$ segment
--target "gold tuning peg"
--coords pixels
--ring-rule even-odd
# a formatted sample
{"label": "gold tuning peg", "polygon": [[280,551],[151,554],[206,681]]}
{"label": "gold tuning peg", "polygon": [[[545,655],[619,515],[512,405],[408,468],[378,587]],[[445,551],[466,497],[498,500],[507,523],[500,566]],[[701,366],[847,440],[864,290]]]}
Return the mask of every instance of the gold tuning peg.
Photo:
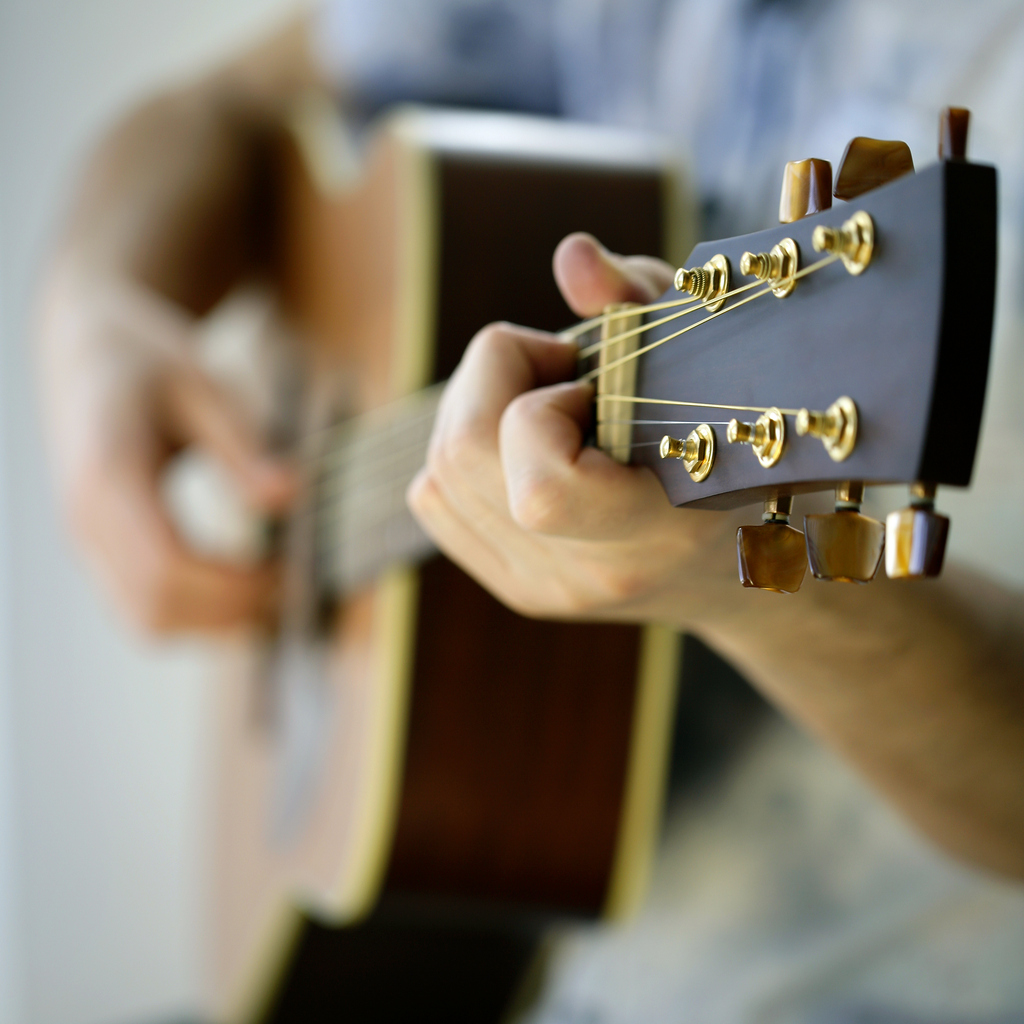
{"label": "gold tuning peg", "polygon": [[909,506],[890,513],[886,521],[886,573],[891,578],[918,578],[937,577],[941,572],[950,522],[948,518],[934,511],[936,485],[927,483],[916,483],[911,486],[911,502]]}
{"label": "gold tuning peg", "polygon": [[956,107],[945,107],[940,114],[938,155],[941,160],[966,160],[967,141],[970,115],[969,109]]}
{"label": "gold tuning peg", "polygon": [[831,208],[832,170],[829,161],[812,158],[786,163],[780,200],[779,219],[781,223],[792,223],[804,217]]}
{"label": "gold tuning peg", "polygon": [[721,254],[716,254],[702,267],[688,268],[680,268],[675,272],[674,285],[677,291],[686,292],[697,299],[704,300],[706,308],[713,312],[718,310],[725,302],[724,294],[729,290],[730,278],[730,266],[727,257]]}
{"label": "gold tuning peg", "polygon": [[765,501],[761,525],[740,527],[737,532],[737,545],[739,576],[744,587],[794,594],[801,586],[807,568],[807,551],[803,534],[789,525],[792,503],[792,496],[780,496]]}
{"label": "gold tuning peg", "polygon": [[849,200],[914,170],[912,154],[906,142],[881,140],[855,136],[848,144],[841,159],[833,193],[837,199]]}
{"label": "gold tuning peg", "polygon": [[885,545],[886,527],[881,522],[860,513],[863,497],[863,483],[845,482],[836,487],[835,511],[830,514],[813,514],[804,516],[804,528],[809,566],[814,577],[821,580],[860,583],[870,582],[877,573]]}
{"label": "gold tuning peg", "polygon": [[785,419],[778,408],[772,407],[760,415],[754,423],[742,422],[734,418],[727,425],[727,440],[730,444],[737,443],[750,444],[762,467],[769,468],[778,462],[784,451],[786,440]]}
{"label": "gold tuning peg", "polygon": [[818,411],[802,408],[797,413],[795,425],[798,436],[810,435],[821,439],[826,450],[831,458],[837,462],[845,460],[852,452],[856,444],[858,432],[858,413],[856,404],[848,396],[842,396],[829,406],[828,410]]}
{"label": "gold tuning peg", "polygon": [[714,431],[709,424],[701,424],[683,440],[666,435],[662,438],[659,451],[662,459],[671,458],[681,459],[686,470],[695,482],[703,482],[712,471],[716,454],[716,444]]}
{"label": "gold tuning peg", "polygon": [[812,246],[815,251],[839,254],[848,272],[853,275],[858,275],[864,271],[871,262],[874,246],[874,225],[871,217],[865,210],[858,210],[838,228],[819,224],[814,229],[812,236]]}
{"label": "gold tuning peg", "polygon": [[790,294],[797,284],[795,275],[799,268],[799,250],[796,242],[787,236],[765,253],[743,252],[739,269],[744,276],[753,276],[762,281],[771,282],[774,296],[782,298]]}

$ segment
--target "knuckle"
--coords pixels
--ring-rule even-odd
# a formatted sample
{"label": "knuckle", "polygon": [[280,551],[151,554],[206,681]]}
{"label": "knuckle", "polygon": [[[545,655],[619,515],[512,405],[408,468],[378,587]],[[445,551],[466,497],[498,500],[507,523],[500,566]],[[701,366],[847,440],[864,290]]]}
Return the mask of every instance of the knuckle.
{"label": "knuckle", "polygon": [[646,573],[629,564],[616,563],[601,566],[595,574],[595,585],[593,589],[593,598],[596,604],[602,607],[615,607],[629,604],[646,595],[649,590],[650,582]]}
{"label": "knuckle", "polygon": [[486,356],[503,353],[508,347],[513,330],[512,325],[506,322],[499,321],[490,323],[478,331],[471,341],[467,349],[467,355],[473,357]]}
{"label": "knuckle", "polygon": [[564,533],[572,523],[569,511],[567,490],[563,481],[550,475],[530,475],[516,481],[509,489],[509,509],[513,519],[520,527],[531,532],[546,534]]}
{"label": "knuckle", "polygon": [[428,458],[428,467],[442,478],[450,478],[453,472],[471,470],[478,465],[484,454],[483,432],[484,428],[476,416],[468,416],[447,428],[436,445],[432,445]]}

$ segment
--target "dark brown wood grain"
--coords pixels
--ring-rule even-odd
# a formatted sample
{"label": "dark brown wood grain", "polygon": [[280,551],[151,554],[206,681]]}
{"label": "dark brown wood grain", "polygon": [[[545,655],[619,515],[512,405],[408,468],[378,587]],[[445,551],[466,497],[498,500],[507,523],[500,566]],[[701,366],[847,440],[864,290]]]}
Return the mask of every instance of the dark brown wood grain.
{"label": "dark brown wood grain", "polygon": [[[686,265],[699,265],[718,252],[730,259],[734,285],[750,282],[737,274],[743,251],[766,251],[786,235],[798,242],[802,267],[822,257],[812,249],[811,237],[817,223],[838,226],[857,209],[872,215],[877,236],[873,261],[863,274],[852,277],[839,262],[799,281],[793,294],[781,300],[769,295],[720,315],[641,358],[636,392],[644,397],[765,407],[826,409],[840,395],[852,396],[860,411],[860,431],[856,448],[845,462],[832,462],[818,438],[796,436],[793,417],[787,417],[787,447],[782,460],[770,469],[761,468],[749,446],[725,444],[725,427],[716,427],[719,449],[714,470],[703,483],[694,483],[677,460],[660,460],[655,448],[637,448],[634,461],[652,466],[674,504],[726,509],[778,494],[830,489],[843,479],[880,483],[928,481],[965,487],[970,481],[986,387],[994,302],[996,243],[995,171],[991,167],[947,160],[815,216],[748,236],[697,245]],[[709,408],[637,406],[637,415],[654,419],[728,421],[733,412]],[[653,340],[707,316],[706,312],[662,325],[647,336]],[[637,441],[657,440],[671,427],[636,427]],[[757,413],[735,413],[741,419],[753,420]]]}
{"label": "dark brown wood grain", "polygon": [[603,905],[617,836],[632,717],[639,635],[632,626],[541,623],[512,613],[446,560],[440,557],[421,569],[419,630],[402,803],[387,888],[432,893],[594,914]]}
{"label": "dark brown wood grain", "polygon": [[[446,559],[439,557],[421,570],[415,669],[402,797],[387,890],[473,898],[585,914],[599,913],[605,897],[618,829],[635,690],[640,629],[629,626],[552,623],[527,619],[508,610]],[[550,258],[559,240],[573,230],[588,230],[618,252],[662,251],[662,182],[659,175],[445,158],[439,167],[442,199],[435,380],[450,376],[474,332],[491,320],[504,319],[558,330],[573,320],[553,281]]]}

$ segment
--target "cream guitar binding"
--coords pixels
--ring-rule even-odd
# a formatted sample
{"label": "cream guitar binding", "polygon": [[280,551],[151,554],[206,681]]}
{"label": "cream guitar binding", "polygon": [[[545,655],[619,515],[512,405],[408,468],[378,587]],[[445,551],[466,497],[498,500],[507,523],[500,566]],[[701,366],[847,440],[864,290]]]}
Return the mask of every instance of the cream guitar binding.
{"label": "cream guitar binding", "polygon": [[662,628],[539,623],[512,614],[431,549],[405,510],[403,491],[422,460],[439,391],[475,330],[499,316],[559,329],[569,317],[550,277],[550,253],[564,233],[582,226],[622,251],[670,252],[668,224],[681,225],[677,172],[659,146],[644,136],[526,117],[406,109],[376,126],[357,174],[331,105],[304,101],[298,133],[281,141],[281,293],[291,332],[304,339],[310,382],[307,504],[289,530],[289,608],[277,642],[238,650],[221,692],[209,1007],[219,1020],[263,1020],[288,990],[290,966],[309,917],[356,930],[384,895],[417,896],[544,915],[623,916],[641,899],[659,823],[677,669],[677,637]]}

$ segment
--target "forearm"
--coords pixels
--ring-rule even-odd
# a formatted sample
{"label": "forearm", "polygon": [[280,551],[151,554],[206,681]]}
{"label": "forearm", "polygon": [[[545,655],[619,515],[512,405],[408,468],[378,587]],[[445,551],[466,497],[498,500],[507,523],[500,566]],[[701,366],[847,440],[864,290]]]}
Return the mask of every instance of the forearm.
{"label": "forearm", "polygon": [[272,145],[292,97],[318,80],[305,44],[306,25],[296,21],[264,44],[206,76],[155,97],[128,115],[101,140],[81,179],[56,248],[51,279],[92,282],[111,278],[152,289],[191,313],[204,313],[241,277],[258,272],[265,266],[272,237]]}
{"label": "forearm", "polygon": [[709,599],[696,617],[685,623],[740,668],[763,692],[852,762],[930,836],[953,853],[999,871],[1024,877],[1024,596],[952,566],[938,581],[907,583],[879,579],[866,587],[808,581],[796,596],[741,591],[733,576],[731,597],[721,580],[709,581]]}

